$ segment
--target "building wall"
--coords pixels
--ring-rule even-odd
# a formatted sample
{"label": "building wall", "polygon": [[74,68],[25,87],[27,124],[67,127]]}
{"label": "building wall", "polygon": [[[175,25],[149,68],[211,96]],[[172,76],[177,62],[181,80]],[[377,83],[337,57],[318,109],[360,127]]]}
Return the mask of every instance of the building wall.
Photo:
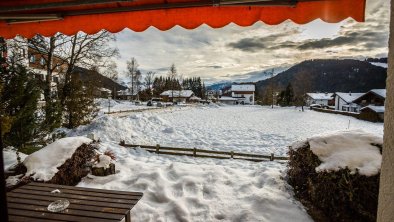
{"label": "building wall", "polygon": [[309,106],[313,104],[317,104],[324,105],[328,106],[328,100],[316,100],[310,97],[308,97],[307,101],[307,105]]}
{"label": "building wall", "polygon": [[386,86],[387,94],[385,106],[385,110],[384,137],[384,142],[382,158],[382,164],[380,182],[379,198],[378,213],[377,222],[390,222],[394,221],[394,169],[394,100],[394,0],[391,0],[391,13],[390,32],[389,45],[388,66],[388,70]]}
{"label": "building wall", "polygon": [[255,98],[254,96],[254,92],[232,92],[232,97],[234,98],[245,97],[245,99],[242,99],[238,102],[244,101],[244,104],[252,104],[254,105]]}

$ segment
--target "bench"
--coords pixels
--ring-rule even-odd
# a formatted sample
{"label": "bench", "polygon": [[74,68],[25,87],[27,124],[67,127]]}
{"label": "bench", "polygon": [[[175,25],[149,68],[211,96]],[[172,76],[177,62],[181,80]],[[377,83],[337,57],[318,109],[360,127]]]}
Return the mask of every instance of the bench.
{"label": "bench", "polygon": [[[31,222],[38,221],[42,222],[49,221],[80,221],[103,222],[124,221],[131,222],[131,210],[144,195],[139,192],[131,192],[97,189],[77,187],[43,183],[32,182],[15,189],[7,193],[7,200],[9,221],[27,221]],[[60,212],[52,212],[47,209],[49,204],[57,200],[68,200],[70,204],[66,209]],[[51,192],[57,189],[61,192]]]}

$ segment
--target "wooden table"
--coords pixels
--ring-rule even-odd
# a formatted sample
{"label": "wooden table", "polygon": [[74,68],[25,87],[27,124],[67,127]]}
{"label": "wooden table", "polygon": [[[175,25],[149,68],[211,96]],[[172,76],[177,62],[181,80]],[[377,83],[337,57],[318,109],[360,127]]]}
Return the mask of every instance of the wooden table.
{"label": "wooden table", "polygon": [[[76,187],[52,184],[31,182],[7,193],[8,213],[10,221],[38,221],[42,222],[49,221],[78,221],[99,222],[120,221],[124,220],[130,222],[130,211],[137,203],[141,199],[143,194],[139,192],[129,192],[109,190]],[[47,210],[48,205],[54,201],[64,199],[69,200],[70,204],[64,211],[55,213]],[[50,192],[57,189],[61,192],[59,193],[52,193]]]}

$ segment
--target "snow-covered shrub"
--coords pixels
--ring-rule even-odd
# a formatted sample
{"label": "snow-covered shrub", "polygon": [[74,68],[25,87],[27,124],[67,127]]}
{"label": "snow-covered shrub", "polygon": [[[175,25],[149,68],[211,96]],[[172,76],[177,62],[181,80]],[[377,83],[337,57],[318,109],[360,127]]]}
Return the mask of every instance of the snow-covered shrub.
{"label": "snow-covered shrub", "polygon": [[288,183],[294,187],[295,195],[308,209],[309,213],[316,221],[376,221],[378,197],[382,142],[382,138],[357,130],[355,131],[344,131],[322,136],[318,136],[311,138],[306,141],[293,145],[289,152],[290,157],[288,175]]}

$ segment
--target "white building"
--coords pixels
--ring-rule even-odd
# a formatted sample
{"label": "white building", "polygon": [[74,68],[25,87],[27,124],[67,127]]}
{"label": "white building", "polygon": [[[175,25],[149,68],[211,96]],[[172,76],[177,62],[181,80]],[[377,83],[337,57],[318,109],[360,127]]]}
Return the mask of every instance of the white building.
{"label": "white building", "polygon": [[221,97],[217,100],[221,103],[229,105],[234,105],[238,103],[238,99],[236,98],[225,96],[223,96]]}
{"label": "white building", "polygon": [[335,95],[335,109],[340,111],[355,112],[359,112],[361,107],[359,104],[353,102],[357,99],[363,95],[365,94],[363,93],[350,93],[352,92],[346,93],[336,92]]}
{"label": "white building", "polygon": [[235,84],[231,86],[232,98],[236,98],[239,104],[247,104],[254,105],[255,99],[255,85],[253,84]]}
{"label": "white building", "polygon": [[330,100],[331,102],[334,98],[334,94],[332,93],[307,93],[306,96],[307,96],[306,100],[306,104],[309,106],[315,104],[317,104],[325,106],[329,106]]}

